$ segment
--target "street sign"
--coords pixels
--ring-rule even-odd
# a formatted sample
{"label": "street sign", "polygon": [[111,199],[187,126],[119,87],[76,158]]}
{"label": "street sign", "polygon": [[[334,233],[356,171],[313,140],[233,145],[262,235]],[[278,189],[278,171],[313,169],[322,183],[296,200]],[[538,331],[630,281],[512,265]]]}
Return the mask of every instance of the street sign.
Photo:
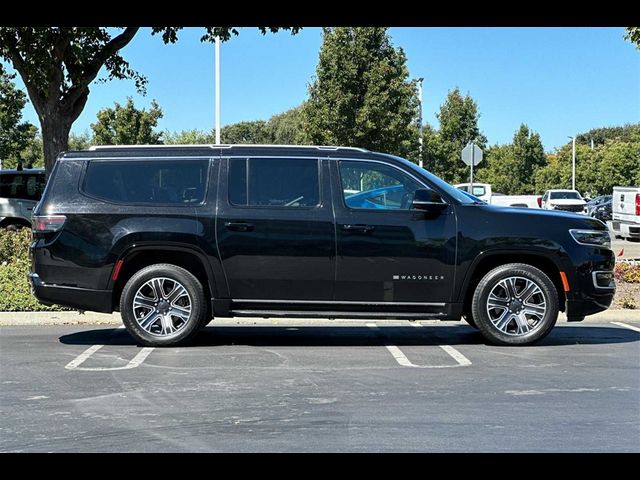
{"label": "street sign", "polygon": [[473,180],[474,166],[479,164],[483,158],[483,152],[478,146],[471,142],[462,150],[461,156],[462,160],[466,165],[470,166],[470,183],[469,192],[473,192]]}
{"label": "street sign", "polygon": [[470,142],[462,151],[461,158],[464,163],[469,166],[474,165],[478,165],[482,161],[483,157],[483,151],[476,145]]}

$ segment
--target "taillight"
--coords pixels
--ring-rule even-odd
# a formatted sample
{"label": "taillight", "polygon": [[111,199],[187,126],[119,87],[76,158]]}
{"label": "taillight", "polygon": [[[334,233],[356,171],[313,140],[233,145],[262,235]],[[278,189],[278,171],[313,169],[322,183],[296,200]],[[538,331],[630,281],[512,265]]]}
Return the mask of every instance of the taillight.
{"label": "taillight", "polygon": [[537,198],[537,202],[539,207],[542,208],[542,196],[538,196]]}
{"label": "taillight", "polygon": [[32,216],[32,228],[34,232],[55,232],[60,230],[63,226],[66,220],[66,216],[62,215],[41,215],[37,216]]}
{"label": "taillight", "polygon": [[635,199],[635,214],[636,216],[640,216],[640,194],[636,194]]}

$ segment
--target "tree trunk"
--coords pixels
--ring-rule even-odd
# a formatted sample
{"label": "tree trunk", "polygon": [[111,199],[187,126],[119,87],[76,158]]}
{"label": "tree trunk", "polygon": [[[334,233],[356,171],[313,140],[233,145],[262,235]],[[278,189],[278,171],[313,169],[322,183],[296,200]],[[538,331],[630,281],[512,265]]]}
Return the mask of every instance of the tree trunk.
{"label": "tree trunk", "polygon": [[47,180],[52,170],[58,155],[62,152],[68,149],[68,143],[71,126],[73,120],[66,118],[64,114],[58,111],[54,111],[49,114],[45,120],[41,122],[45,165]]}

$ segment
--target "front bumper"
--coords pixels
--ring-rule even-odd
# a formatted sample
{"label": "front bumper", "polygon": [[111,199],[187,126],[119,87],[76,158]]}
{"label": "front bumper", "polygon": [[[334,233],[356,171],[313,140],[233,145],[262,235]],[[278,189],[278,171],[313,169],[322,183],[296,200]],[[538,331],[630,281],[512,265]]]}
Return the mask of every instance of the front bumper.
{"label": "front bumper", "polygon": [[27,275],[31,288],[32,294],[42,303],[48,305],[55,304],[77,309],[100,312],[109,313],[113,312],[112,303],[112,290],[94,290],[82,288],[64,286],[52,285],[47,284],[42,281],[37,273],[28,273]]}

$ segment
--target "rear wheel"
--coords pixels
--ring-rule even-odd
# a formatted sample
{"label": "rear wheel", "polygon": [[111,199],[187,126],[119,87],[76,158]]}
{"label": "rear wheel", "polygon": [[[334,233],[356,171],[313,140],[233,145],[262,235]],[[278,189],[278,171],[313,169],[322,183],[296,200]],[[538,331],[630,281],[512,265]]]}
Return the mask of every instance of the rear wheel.
{"label": "rear wheel", "polygon": [[492,343],[500,345],[524,345],[533,343],[545,337],[556,323],[559,309],[558,295],[554,284],[544,272],[530,265],[517,263],[497,267],[486,274],[479,283],[474,293],[471,308],[473,318],[484,337]]}
{"label": "rear wheel", "polygon": [[181,345],[192,339],[203,326],[208,311],[203,287],[195,276],[183,268],[168,264],[157,264],[143,268],[132,276],[124,287],[120,302],[120,310],[124,325],[130,334],[142,345],[155,347]]}

